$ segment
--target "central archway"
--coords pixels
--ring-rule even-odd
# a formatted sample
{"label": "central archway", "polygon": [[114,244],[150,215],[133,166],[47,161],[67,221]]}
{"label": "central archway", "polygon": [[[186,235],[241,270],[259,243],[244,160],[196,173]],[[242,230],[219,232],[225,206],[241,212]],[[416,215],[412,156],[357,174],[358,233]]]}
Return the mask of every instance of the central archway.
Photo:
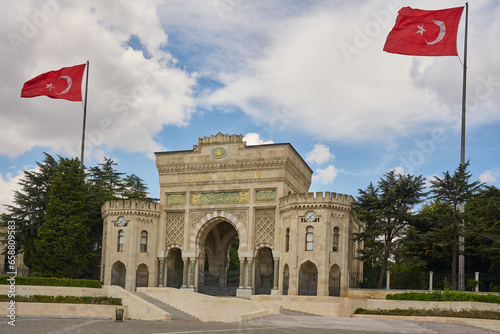
{"label": "central archway", "polygon": [[199,232],[199,239],[200,259],[198,277],[198,292],[213,295],[218,295],[235,296],[239,285],[240,265],[238,253],[240,239],[237,231],[233,224],[225,220],[216,218],[207,223],[205,227]]}

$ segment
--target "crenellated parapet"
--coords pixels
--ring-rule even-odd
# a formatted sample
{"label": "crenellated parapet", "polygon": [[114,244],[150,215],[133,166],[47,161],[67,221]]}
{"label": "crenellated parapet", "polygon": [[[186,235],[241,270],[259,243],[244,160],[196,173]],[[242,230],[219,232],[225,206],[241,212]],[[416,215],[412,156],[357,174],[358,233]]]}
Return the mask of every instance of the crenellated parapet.
{"label": "crenellated parapet", "polygon": [[347,210],[351,210],[352,204],[356,201],[351,195],[335,193],[336,192],[310,192],[308,193],[298,193],[290,194],[279,199],[279,207],[281,212],[285,212],[294,209],[305,209],[324,208],[333,207],[337,209]]}
{"label": "crenellated parapet", "polygon": [[243,135],[236,135],[222,134],[220,131],[217,135],[213,135],[209,137],[198,138],[198,145],[192,145],[195,152],[199,150],[203,145],[210,145],[233,144],[240,144],[241,148],[247,144],[243,140]]}
{"label": "crenellated parapet", "polygon": [[108,201],[103,204],[101,211],[104,217],[107,215],[128,215],[135,214],[133,215],[154,216],[160,216],[161,208],[161,204],[153,202],[146,201],[132,200],[111,200],[113,201]]}

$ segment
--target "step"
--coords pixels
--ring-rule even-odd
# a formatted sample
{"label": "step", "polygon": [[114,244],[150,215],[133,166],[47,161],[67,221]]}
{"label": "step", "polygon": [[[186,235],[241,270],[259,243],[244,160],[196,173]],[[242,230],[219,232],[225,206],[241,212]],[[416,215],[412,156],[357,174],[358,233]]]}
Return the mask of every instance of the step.
{"label": "step", "polygon": [[171,320],[184,321],[199,321],[201,320],[197,318],[174,307],[158,300],[143,293],[139,292],[135,292],[136,295],[145,300],[167,312],[171,314]]}

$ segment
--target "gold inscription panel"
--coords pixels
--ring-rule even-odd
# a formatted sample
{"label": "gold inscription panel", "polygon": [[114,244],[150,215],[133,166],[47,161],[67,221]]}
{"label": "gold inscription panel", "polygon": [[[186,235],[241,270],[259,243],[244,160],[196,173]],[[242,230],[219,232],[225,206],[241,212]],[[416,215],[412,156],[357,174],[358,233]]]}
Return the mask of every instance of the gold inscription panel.
{"label": "gold inscription panel", "polygon": [[209,174],[190,175],[186,176],[178,176],[177,180],[178,182],[195,181],[202,181],[225,180],[235,179],[256,178],[261,178],[263,173],[259,171],[257,172],[241,172],[231,173]]}
{"label": "gold inscription panel", "polygon": [[239,191],[237,192],[228,192],[206,193],[202,193],[192,194],[192,204],[216,204],[239,203],[249,203],[249,191]]}
{"label": "gold inscription panel", "polygon": [[185,194],[167,194],[167,205],[184,205],[186,202]]}
{"label": "gold inscription panel", "polygon": [[259,202],[262,201],[276,201],[276,190],[274,189],[272,190],[257,190],[255,200]]}

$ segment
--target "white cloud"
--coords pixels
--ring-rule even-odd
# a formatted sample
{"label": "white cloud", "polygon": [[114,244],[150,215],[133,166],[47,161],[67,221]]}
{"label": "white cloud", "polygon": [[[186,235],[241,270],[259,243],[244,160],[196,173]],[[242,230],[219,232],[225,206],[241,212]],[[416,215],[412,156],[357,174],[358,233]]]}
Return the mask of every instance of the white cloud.
{"label": "white cloud", "polygon": [[[348,2],[318,2],[299,13],[282,18],[279,11],[268,26],[260,19],[251,32],[262,38],[244,45],[239,40],[242,33],[247,38],[247,24],[256,20],[254,14],[257,6],[240,6],[231,11],[229,20],[238,22],[222,42],[218,39],[209,41],[223,44],[228,54],[241,56],[225,62],[218,77],[225,87],[205,95],[204,102],[210,105],[236,105],[258,122],[269,122],[283,106],[287,109],[288,130],[327,140],[350,142],[394,142],[399,138],[432,131],[437,127],[455,129],[459,119],[462,70],[457,57],[420,58],[389,54],[382,51],[386,36],[394,24],[397,8],[390,8],[386,1],[364,1],[362,6],[354,6]],[[488,120],[500,120],[500,115],[494,110],[500,102],[499,86],[500,66],[493,56],[498,45],[491,46],[496,49],[483,53],[478,41],[476,46],[468,66],[476,69],[468,81],[471,86],[469,104],[475,115],[473,125],[483,124]],[[470,41],[475,34],[483,45],[491,45],[500,33],[494,26],[496,21],[492,18],[476,23],[485,29],[475,30],[475,22],[470,22]],[[471,15],[493,17],[499,10],[500,5],[487,0],[485,5],[471,8]],[[408,5],[423,8],[436,8],[432,1],[412,1]],[[352,45],[357,51],[348,56],[341,48],[346,45]],[[208,29],[217,29],[223,26],[217,22]],[[228,45],[234,42],[240,50]],[[262,12],[263,18],[269,17]]]}
{"label": "white cloud", "polygon": [[404,172],[404,168],[400,166],[398,166],[390,170],[394,170],[394,171],[396,175],[405,175],[406,173]]}
{"label": "white cloud", "polygon": [[330,154],[330,149],[328,146],[318,143],[320,144],[315,144],[312,151],[308,153],[306,157],[306,161],[320,165],[325,163],[335,158],[335,157],[331,152]]}
{"label": "white cloud", "polygon": [[323,169],[316,169],[313,175],[312,180],[314,182],[316,182],[320,184],[327,184],[332,183],[335,178],[337,175],[338,171],[333,165],[329,165],[327,168]]}
{"label": "white cloud", "polygon": [[497,182],[497,178],[500,177],[500,173],[498,171],[494,170],[488,170],[480,175],[479,177],[479,181],[485,183],[495,183]]}
{"label": "white cloud", "polygon": [[[0,40],[0,69],[2,76],[0,83],[0,98],[2,102],[2,112],[0,116],[0,153],[13,157],[20,155],[36,146],[51,147],[53,151],[74,156],[80,156],[82,117],[82,103],[38,97],[30,99],[19,99],[22,83],[41,73],[90,61],[87,119],[87,131],[86,156],[93,156],[95,152],[109,151],[113,148],[119,148],[125,151],[150,153],[162,149],[162,145],[153,138],[166,125],[184,125],[188,123],[195,106],[194,91],[198,75],[175,67],[175,60],[165,48],[167,38],[157,13],[157,7],[162,1],[152,0],[134,3],[122,0],[111,3],[94,0],[90,1],[66,2],[50,1],[39,3],[7,2],[0,14],[0,30],[10,37]],[[132,35],[136,35],[151,57],[146,59],[142,51],[133,49],[126,44]]]}
{"label": "white cloud", "polygon": [[20,171],[17,175],[8,174],[10,173],[4,174],[0,173],[0,213],[7,213],[5,205],[12,205],[14,198],[14,190],[17,190],[19,187],[18,183],[24,176],[24,171]]}
{"label": "white cloud", "polygon": [[246,143],[248,146],[257,145],[267,144],[271,144],[274,142],[272,141],[265,141],[261,139],[260,140],[260,135],[257,133],[247,133],[243,138],[243,139]]}

